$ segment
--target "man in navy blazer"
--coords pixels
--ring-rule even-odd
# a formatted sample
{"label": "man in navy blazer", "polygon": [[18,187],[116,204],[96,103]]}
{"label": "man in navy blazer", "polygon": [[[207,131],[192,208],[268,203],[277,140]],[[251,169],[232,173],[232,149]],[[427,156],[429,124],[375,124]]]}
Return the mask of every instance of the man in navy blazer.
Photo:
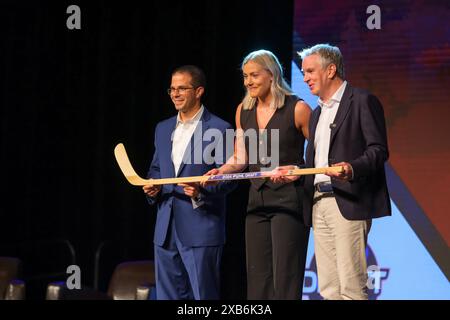
{"label": "man in navy blazer", "polygon": [[318,44],[299,53],[302,59],[302,72],[311,92],[319,97],[319,105],[311,115],[309,129],[310,136],[306,153],[306,167],[343,166],[344,172],[340,173],[328,172],[323,175],[305,176],[304,223],[313,226],[316,259],[320,294],[326,299],[367,299],[367,269],[365,252],[367,244],[367,238],[371,225],[371,219],[391,215],[391,209],[384,168],[384,164],[388,158],[387,136],[383,109],[379,100],[373,95],[365,90],[354,88],[344,80],[343,58],[339,48],[324,44]]}
{"label": "man in navy blazer", "polygon": [[[220,267],[222,251],[225,239],[226,194],[235,187],[235,183],[224,182],[214,186],[199,187],[199,184],[187,184],[155,186],[149,185],[143,187],[150,204],[156,204],[158,210],[154,236],[154,246],[156,273],[156,297],[161,300],[220,299]],[[155,132],[155,151],[147,177],[156,179],[176,177],[199,176],[225,162],[225,131],[232,128],[231,125],[209,112],[200,102],[205,89],[205,77],[201,69],[195,66],[188,65],[177,68],[172,74],[171,86],[168,92],[178,113],[178,115],[158,123]],[[208,136],[215,136],[215,139],[204,139],[206,132]]]}

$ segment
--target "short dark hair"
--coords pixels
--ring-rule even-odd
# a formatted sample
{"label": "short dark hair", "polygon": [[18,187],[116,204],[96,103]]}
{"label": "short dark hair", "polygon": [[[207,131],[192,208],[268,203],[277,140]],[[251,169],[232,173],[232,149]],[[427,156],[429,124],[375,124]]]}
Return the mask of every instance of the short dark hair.
{"label": "short dark hair", "polygon": [[194,65],[185,65],[177,68],[172,72],[172,76],[173,75],[177,73],[187,73],[191,76],[192,80],[192,85],[197,88],[197,87],[201,87],[206,88],[206,78],[204,72],[198,67]]}

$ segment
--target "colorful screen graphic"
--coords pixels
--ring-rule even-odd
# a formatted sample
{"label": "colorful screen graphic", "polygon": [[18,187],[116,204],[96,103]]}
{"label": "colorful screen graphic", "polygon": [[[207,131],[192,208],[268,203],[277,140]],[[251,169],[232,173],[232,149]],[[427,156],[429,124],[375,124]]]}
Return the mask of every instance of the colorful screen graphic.
{"label": "colorful screen graphic", "polygon": [[[292,65],[292,85],[295,92],[309,103],[312,108],[317,107],[317,97],[311,95],[301,76],[301,61],[295,52],[318,43],[327,43],[338,46],[343,54],[347,79],[353,86],[366,88],[377,96],[383,103],[387,125],[390,157],[386,167],[393,211],[393,216],[374,220],[372,229],[369,235],[368,264],[379,267],[369,272],[375,286],[370,292],[371,299],[450,299],[450,286],[449,282],[450,260],[449,246],[450,240],[450,171],[445,169],[450,162],[450,104],[448,96],[450,85],[450,4],[446,1],[325,1],[296,0],[293,37],[294,49]],[[318,299],[317,280],[312,238],[311,236],[304,287],[304,299]]]}

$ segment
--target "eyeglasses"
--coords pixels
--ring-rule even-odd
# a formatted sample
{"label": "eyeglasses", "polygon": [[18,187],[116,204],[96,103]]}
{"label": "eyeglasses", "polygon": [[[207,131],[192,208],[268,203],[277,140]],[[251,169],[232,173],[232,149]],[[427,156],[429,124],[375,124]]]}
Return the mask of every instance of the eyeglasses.
{"label": "eyeglasses", "polygon": [[176,92],[181,93],[179,94],[183,94],[187,91],[185,90],[193,89],[197,89],[194,87],[181,87],[177,88],[171,88],[167,89],[167,93],[170,95]]}

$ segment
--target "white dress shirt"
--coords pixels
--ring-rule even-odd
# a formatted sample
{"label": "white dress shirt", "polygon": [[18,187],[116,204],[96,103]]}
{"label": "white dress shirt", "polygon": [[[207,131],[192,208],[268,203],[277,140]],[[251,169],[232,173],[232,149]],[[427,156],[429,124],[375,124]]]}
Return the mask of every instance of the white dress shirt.
{"label": "white dress shirt", "polygon": [[[189,144],[191,140],[193,134],[198,125],[203,113],[204,109],[203,104],[198,111],[191,119],[183,121],[181,119],[180,113],[178,113],[176,127],[173,133],[172,138],[172,152],[171,156],[175,171],[175,175],[178,176],[178,172],[183,160],[184,155]],[[197,201],[191,198],[193,205],[194,209],[202,205],[203,203],[201,200]]]}
{"label": "white dress shirt", "polygon": [[203,104],[196,114],[190,119],[183,122],[181,119],[180,113],[178,113],[176,127],[173,133],[172,142],[172,152],[171,156],[175,171],[175,175],[178,176],[178,171],[181,165],[185,151],[189,144],[191,140],[193,134],[200,120],[204,109]]}
{"label": "white dress shirt", "polygon": [[[323,102],[319,97],[318,103],[321,108],[321,111],[315,133],[314,145],[315,149],[315,156],[314,161],[315,167],[328,167],[329,165],[328,161],[330,145],[331,131],[330,125],[333,124],[344,92],[346,87],[347,82],[345,80],[337,91],[333,95],[327,103]],[[331,177],[322,174],[315,175],[314,185],[315,185],[321,182],[331,182]]]}

